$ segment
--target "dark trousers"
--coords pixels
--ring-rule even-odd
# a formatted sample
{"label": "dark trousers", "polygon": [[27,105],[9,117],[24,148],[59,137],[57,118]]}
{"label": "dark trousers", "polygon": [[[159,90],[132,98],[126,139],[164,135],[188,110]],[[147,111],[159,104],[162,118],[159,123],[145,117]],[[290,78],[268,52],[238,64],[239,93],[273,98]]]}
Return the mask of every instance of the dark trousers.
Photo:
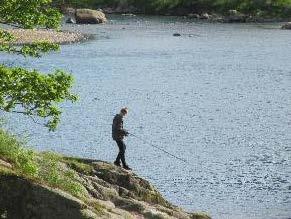
{"label": "dark trousers", "polygon": [[120,163],[120,159],[124,167],[125,166],[127,165],[125,159],[125,154],[126,146],[124,142],[122,141],[124,140],[116,140],[116,142],[119,148],[119,152],[116,159],[116,163]]}

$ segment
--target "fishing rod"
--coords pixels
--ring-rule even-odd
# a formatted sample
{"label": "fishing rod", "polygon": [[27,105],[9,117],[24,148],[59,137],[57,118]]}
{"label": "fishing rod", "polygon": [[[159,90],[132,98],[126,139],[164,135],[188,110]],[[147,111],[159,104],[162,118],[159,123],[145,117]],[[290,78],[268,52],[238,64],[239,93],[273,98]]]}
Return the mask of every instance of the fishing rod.
{"label": "fishing rod", "polygon": [[170,156],[175,158],[185,163],[189,163],[184,159],[179,157],[157,146],[143,139],[142,138],[135,135],[131,133],[127,133],[130,135],[138,139],[146,144],[147,144],[165,153]]}

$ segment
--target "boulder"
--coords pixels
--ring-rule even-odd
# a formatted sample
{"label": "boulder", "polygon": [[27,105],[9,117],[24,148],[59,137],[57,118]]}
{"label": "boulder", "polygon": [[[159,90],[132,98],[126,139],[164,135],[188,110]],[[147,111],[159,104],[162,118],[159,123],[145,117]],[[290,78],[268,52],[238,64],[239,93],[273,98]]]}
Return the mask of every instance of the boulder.
{"label": "boulder", "polygon": [[200,17],[200,15],[195,13],[191,13],[187,15],[187,18],[192,18],[199,19]]}
{"label": "boulder", "polygon": [[227,17],[226,21],[229,23],[245,23],[247,19],[247,18],[248,17],[244,16],[238,15],[240,16],[231,16]]}
{"label": "boulder", "polygon": [[76,22],[80,24],[95,24],[104,23],[107,21],[106,17],[104,13],[100,11],[88,9],[77,9],[76,12]]}
{"label": "boulder", "polygon": [[236,10],[229,10],[228,12],[228,16],[225,17],[225,22],[232,23],[242,23],[246,22],[249,16],[246,15]]}
{"label": "boulder", "polygon": [[203,13],[202,15],[201,13],[200,19],[210,19],[211,16],[207,13]]}
{"label": "boulder", "polygon": [[61,7],[61,10],[63,14],[71,16],[75,14],[76,9],[69,7]]}
{"label": "boulder", "polygon": [[282,26],[281,28],[283,29],[287,29],[291,30],[291,22],[289,22],[283,25]]}
{"label": "boulder", "polygon": [[229,10],[228,13],[230,15],[238,15],[240,13],[236,10]]}
{"label": "boulder", "polygon": [[182,35],[179,33],[174,33],[173,36],[178,37]]}
{"label": "boulder", "polygon": [[67,19],[66,22],[67,23],[72,24],[76,24],[76,22],[74,18],[71,17]]}

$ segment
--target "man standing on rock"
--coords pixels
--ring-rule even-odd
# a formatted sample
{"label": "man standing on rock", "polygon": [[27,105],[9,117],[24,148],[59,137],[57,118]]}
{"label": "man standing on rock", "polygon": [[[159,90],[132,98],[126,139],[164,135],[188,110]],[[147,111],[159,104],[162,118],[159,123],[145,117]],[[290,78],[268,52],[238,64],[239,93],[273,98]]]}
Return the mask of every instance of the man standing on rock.
{"label": "man standing on rock", "polygon": [[123,128],[123,119],[128,113],[128,107],[127,109],[126,107],[121,109],[119,114],[116,114],[113,120],[112,129],[112,136],[113,140],[115,140],[119,148],[119,152],[117,157],[114,163],[117,166],[121,166],[121,162],[122,162],[123,168],[127,170],[131,170],[127,164],[126,163],[125,158],[125,154],[126,146],[123,139],[126,135],[127,137],[129,133],[124,129]]}

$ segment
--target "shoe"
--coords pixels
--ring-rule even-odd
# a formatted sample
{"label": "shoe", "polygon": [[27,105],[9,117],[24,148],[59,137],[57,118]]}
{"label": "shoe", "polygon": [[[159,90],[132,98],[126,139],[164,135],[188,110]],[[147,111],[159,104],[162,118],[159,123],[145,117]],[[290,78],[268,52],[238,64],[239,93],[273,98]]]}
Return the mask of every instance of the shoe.
{"label": "shoe", "polygon": [[114,165],[120,167],[121,167],[121,164],[119,162],[115,161],[114,160]]}
{"label": "shoe", "polygon": [[132,170],[129,166],[125,165],[122,167],[127,170]]}

